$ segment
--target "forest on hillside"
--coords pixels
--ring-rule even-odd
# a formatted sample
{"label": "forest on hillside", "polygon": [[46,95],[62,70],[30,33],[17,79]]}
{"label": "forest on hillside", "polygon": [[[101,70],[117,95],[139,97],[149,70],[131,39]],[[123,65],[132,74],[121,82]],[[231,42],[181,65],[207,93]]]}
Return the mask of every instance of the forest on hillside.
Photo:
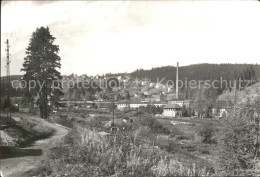
{"label": "forest on hillside", "polygon": [[[250,78],[251,79],[259,80],[260,78],[260,66],[256,64],[255,65],[247,64],[194,64],[196,65],[192,65],[179,67],[179,80],[183,80],[183,82],[186,78],[188,80],[217,80],[221,78],[227,80],[233,80],[239,78],[246,79]],[[139,69],[131,73],[132,78],[148,78],[152,80],[150,81],[156,82],[158,78],[160,80],[165,77],[165,81],[170,80],[176,80],[176,67],[174,66],[166,66],[162,67],[158,67],[147,70]]]}

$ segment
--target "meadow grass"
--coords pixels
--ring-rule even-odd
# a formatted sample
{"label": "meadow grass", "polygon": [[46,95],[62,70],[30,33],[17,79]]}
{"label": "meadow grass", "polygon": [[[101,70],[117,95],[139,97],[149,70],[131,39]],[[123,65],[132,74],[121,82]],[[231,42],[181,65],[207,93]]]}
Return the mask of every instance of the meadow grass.
{"label": "meadow grass", "polygon": [[16,117],[17,121],[11,126],[4,130],[5,131],[12,137],[13,137],[15,142],[16,146],[23,147],[27,146],[27,145],[36,140],[43,139],[48,137],[52,135],[55,131],[55,129],[50,126],[46,121],[41,119],[41,118],[25,114],[14,114],[16,115],[12,115]]}

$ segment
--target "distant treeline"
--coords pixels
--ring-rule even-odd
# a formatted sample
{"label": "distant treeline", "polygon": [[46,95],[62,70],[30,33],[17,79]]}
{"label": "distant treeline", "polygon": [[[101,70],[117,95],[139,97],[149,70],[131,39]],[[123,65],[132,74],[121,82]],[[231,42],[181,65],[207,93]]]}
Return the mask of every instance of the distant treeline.
{"label": "distant treeline", "polygon": [[[6,76],[2,76],[4,77],[1,77],[1,89],[0,87],[2,97],[5,97],[7,93],[8,88],[10,88],[10,96],[13,97],[22,97],[23,93],[22,94],[22,89],[17,89],[12,87],[12,85],[11,83],[8,87],[8,80]],[[14,75],[10,76],[10,80],[12,84],[12,81],[17,80],[19,81],[21,79],[22,75]]]}
{"label": "distant treeline", "polygon": [[[11,75],[10,78],[11,81],[16,80],[20,80],[22,77],[22,75]],[[4,83],[8,82],[7,81],[7,76],[2,76],[1,79],[1,84]]]}
{"label": "distant treeline", "polygon": [[[218,80],[221,78],[227,80],[233,80],[239,78],[239,77],[243,79],[260,79],[260,66],[258,65],[242,64],[195,64],[197,65],[192,65],[179,67],[179,79],[184,81],[185,79],[190,80]],[[166,66],[162,67],[159,67],[148,70],[139,69],[131,73],[132,78],[148,78],[152,80],[150,81],[156,82],[158,78],[159,79],[165,78],[165,82],[168,80],[174,80],[175,82],[176,76],[176,67],[174,66]]]}

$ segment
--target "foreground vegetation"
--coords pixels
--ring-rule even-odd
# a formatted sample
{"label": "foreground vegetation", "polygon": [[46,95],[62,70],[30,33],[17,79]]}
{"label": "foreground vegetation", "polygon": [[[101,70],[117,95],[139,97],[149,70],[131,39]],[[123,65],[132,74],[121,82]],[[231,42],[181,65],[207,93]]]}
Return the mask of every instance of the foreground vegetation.
{"label": "foreground vegetation", "polygon": [[43,120],[33,116],[24,114],[15,114],[13,115],[14,119],[11,125],[10,125],[3,130],[5,132],[11,137],[13,138],[13,142],[12,144],[17,147],[24,147],[28,145],[34,141],[41,139],[46,138],[50,136],[54,133],[54,129],[48,125]]}
{"label": "foreground vegetation", "polygon": [[101,136],[98,133],[79,127],[68,135],[61,144],[51,150],[46,160],[40,165],[38,170],[39,176],[108,176],[183,176],[196,176],[209,175],[206,168],[199,169],[196,164],[186,164],[181,162],[175,157],[164,150],[150,146],[147,144],[140,143],[134,134],[129,134],[123,131],[114,134],[106,138]]}
{"label": "foreground vegetation", "polygon": [[[204,176],[209,176],[213,172],[211,168],[204,159],[197,158],[196,156],[192,156],[185,150],[181,150],[174,140],[181,139],[177,131],[170,130],[162,123],[149,114],[137,112],[131,112],[122,114],[118,113],[117,116],[128,116],[132,115],[133,123],[124,123],[121,118],[116,118],[115,123],[119,130],[111,134],[109,123],[112,117],[107,114],[96,114],[95,118],[83,113],[74,114],[70,113],[52,117],[52,121],[65,119],[67,123],[69,119],[74,124],[74,128],[56,147],[51,149],[43,161],[39,165],[38,169],[30,174],[37,176]],[[167,136],[170,143],[166,143],[162,140]],[[102,134],[102,132],[107,132],[110,134]]]}

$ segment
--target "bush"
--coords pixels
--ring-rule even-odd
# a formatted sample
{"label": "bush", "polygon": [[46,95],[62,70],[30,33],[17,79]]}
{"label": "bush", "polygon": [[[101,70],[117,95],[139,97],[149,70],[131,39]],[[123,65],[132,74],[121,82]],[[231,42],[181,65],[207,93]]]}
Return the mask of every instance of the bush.
{"label": "bush", "polygon": [[201,169],[197,167],[195,163],[191,165],[193,166],[192,167],[188,167],[186,166],[182,163],[175,159],[171,159],[163,158],[165,159],[161,159],[152,169],[153,173],[157,176],[197,176],[209,176],[209,172],[208,171],[205,167]]}
{"label": "bush", "polygon": [[12,104],[11,104],[10,108],[10,112],[13,113],[20,111],[18,110],[20,109],[16,106]]}
{"label": "bush", "polygon": [[186,137],[188,136],[182,135],[177,135],[176,138],[176,140],[189,140],[191,138]]}
{"label": "bush", "polygon": [[171,133],[169,129],[166,127],[160,122],[156,119],[147,115],[143,115],[135,122],[138,124],[143,125],[141,126],[146,126],[150,128],[152,133],[162,134],[169,135]]}
{"label": "bush", "polygon": [[212,123],[205,123],[198,127],[197,131],[198,135],[202,137],[202,142],[206,144],[209,144],[216,143],[215,134],[218,130]]}

